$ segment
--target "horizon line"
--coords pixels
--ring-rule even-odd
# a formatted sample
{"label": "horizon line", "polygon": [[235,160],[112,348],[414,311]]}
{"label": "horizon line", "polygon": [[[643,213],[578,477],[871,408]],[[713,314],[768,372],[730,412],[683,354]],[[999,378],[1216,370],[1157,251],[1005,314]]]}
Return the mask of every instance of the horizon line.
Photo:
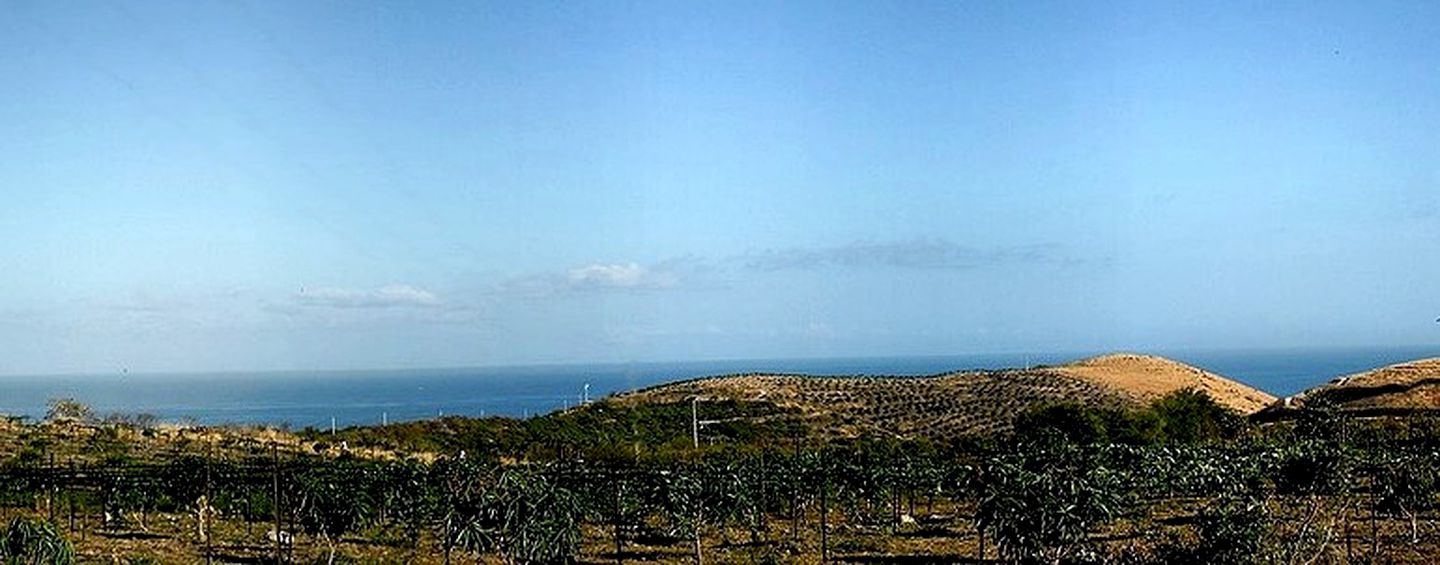
{"label": "horizon line", "polygon": [[1178,354],[1195,353],[1303,351],[1312,350],[1397,350],[1434,348],[1440,356],[1440,344],[1368,344],[1364,345],[1291,345],[1256,347],[1215,347],[1089,348],[1081,349],[976,351],[959,353],[916,353],[864,355],[767,357],[720,357],[679,359],[546,361],[453,365],[424,365],[377,367],[221,369],[140,371],[133,372],[123,369],[112,372],[90,371],[68,371],[45,373],[0,373],[0,379],[25,378],[80,378],[255,375],[328,374],[363,372],[403,372],[480,370],[641,365],[791,361],[859,360],[938,358],[1020,355],[1068,356],[1068,362],[1096,356],[1125,353],[1155,355],[1165,357]]}

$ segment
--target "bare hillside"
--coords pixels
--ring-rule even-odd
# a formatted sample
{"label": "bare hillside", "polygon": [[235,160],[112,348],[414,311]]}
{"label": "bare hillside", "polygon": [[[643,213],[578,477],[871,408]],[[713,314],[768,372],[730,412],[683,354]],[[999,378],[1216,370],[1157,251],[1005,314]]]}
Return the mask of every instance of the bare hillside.
{"label": "bare hillside", "polygon": [[1133,354],[1113,354],[1078,361],[1053,369],[1061,374],[1111,388],[1145,403],[1178,390],[1191,388],[1203,391],[1220,403],[1242,414],[1249,414],[1260,410],[1277,400],[1272,395],[1217,374],[1158,356]]}
{"label": "bare hillside", "polygon": [[1379,414],[1408,412],[1440,409],[1440,357],[1401,363],[1343,377],[1276,403],[1275,409],[1298,408],[1320,404],[1330,405],[1344,411]]}

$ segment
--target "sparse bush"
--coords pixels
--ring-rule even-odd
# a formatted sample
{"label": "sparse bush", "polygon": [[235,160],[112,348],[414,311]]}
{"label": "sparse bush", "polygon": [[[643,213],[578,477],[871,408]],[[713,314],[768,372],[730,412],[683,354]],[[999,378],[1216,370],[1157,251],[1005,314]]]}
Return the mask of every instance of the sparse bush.
{"label": "sparse bush", "polygon": [[89,422],[93,420],[93,415],[89,406],[79,402],[72,398],[57,398],[49,400],[46,420],[52,422]]}

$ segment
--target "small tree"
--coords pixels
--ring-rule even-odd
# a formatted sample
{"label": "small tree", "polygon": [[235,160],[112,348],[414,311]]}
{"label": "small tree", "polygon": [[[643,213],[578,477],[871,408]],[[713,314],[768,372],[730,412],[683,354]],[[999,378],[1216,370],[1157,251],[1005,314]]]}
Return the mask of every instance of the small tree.
{"label": "small tree", "polygon": [[1215,500],[1197,515],[1195,521],[1195,539],[1190,543],[1173,542],[1161,549],[1158,561],[1178,565],[1245,565],[1266,562],[1266,538],[1271,532],[1273,518],[1261,499],[1247,494],[1235,495],[1231,494]]}
{"label": "small tree", "polygon": [[326,541],[328,548],[327,564],[334,562],[338,542],[343,534],[361,529],[371,521],[375,507],[371,494],[375,489],[368,488],[371,469],[364,465],[342,460],[311,467],[297,477],[294,483],[298,491],[297,516],[301,527]]}
{"label": "small tree", "polygon": [[1083,547],[1091,530],[1118,517],[1127,501],[1125,489],[1118,473],[1102,464],[1094,454],[1069,444],[1056,443],[1048,445],[1024,445],[1020,453],[1000,457],[983,465],[977,482],[979,503],[977,518],[982,531],[992,532],[1003,557],[1006,561],[1060,563],[1077,555]]}
{"label": "small tree", "polygon": [[1154,402],[1150,408],[1158,422],[1163,437],[1167,442],[1184,444],[1210,442],[1235,437],[1241,430],[1244,424],[1243,420],[1237,413],[1218,403],[1205,392],[1194,389],[1185,389],[1170,393]]}
{"label": "small tree", "polygon": [[497,479],[482,495],[474,513],[464,517],[464,522],[456,537],[459,546],[477,553],[495,551],[509,564],[560,563],[571,561],[580,548],[579,522],[583,514],[578,497],[560,486],[542,471],[522,468],[509,468],[500,471]]}
{"label": "small tree", "polygon": [[1097,411],[1073,402],[1036,405],[1018,415],[1014,422],[1014,433],[1021,441],[1032,442],[1041,442],[1059,439],[1081,445],[1092,445],[1109,441],[1105,422]]}
{"label": "small tree", "polygon": [[1371,487],[1376,500],[1376,510],[1382,513],[1407,519],[1410,525],[1412,545],[1419,542],[1418,514],[1438,507],[1436,497],[1440,479],[1437,475],[1435,454],[1414,454],[1395,451],[1387,451],[1380,454],[1372,470]]}
{"label": "small tree", "polygon": [[46,420],[52,422],[88,422],[93,420],[93,414],[90,407],[71,398],[58,398],[49,400]]}

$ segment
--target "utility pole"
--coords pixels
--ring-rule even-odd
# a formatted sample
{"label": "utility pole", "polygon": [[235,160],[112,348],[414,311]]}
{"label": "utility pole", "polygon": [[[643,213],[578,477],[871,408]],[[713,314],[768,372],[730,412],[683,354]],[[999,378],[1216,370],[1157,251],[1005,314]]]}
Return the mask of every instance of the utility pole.
{"label": "utility pole", "polygon": [[281,520],[280,485],[279,472],[278,446],[272,442],[272,466],[273,488],[272,500],[274,524],[274,562],[278,565],[282,563],[282,550],[281,541],[282,537]]}
{"label": "utility pole", "polygon": [[694,448],[698,450],[699,446],[698,435],[698,403],[699,399],[698,396],[692,398],[692,437]]}

